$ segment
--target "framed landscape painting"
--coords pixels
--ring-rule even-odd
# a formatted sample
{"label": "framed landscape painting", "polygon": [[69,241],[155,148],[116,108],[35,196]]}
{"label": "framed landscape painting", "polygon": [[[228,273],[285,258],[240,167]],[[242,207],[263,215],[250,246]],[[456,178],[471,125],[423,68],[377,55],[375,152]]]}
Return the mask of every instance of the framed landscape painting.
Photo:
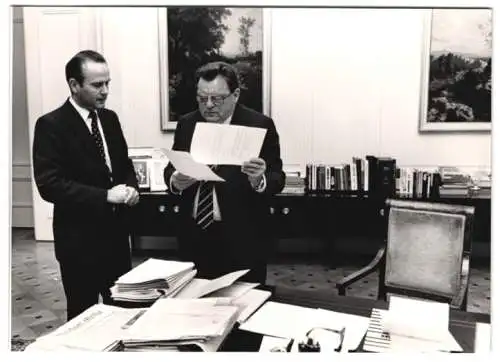
{"label": "framed landscape painting", "polygon": [[462,8],[460,9],[434,9],[429,11],[425,18],[420,120],[420,131],[491,131],[492,113],[491,99],[492,94],[492,9],[470,9]]}
{"label": "framed landscape painting", "polygon": [[175,131],[179,117],[197,109],[196,96],[195,71],[202,65],[212,61],[224,61],[233,65],[238,70],[241,84],[241,93],[239,102],[262,113],[269,115],[270,109],[269,83],[270,57],[270,20],[267,8],[192,7],[165,7],[158,10],[159,57],[160,67],[161,127],[162,131]]}

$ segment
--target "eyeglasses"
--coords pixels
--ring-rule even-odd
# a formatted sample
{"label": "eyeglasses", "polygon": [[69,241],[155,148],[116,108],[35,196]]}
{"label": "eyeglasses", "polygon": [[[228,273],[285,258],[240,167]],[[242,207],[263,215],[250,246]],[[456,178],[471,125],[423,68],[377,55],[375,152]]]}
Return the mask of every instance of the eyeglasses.
{"label": "eyeglasses", "polygon": [[[321,330],[337,334],[339,335],[339,342],[338,346],[334,348],[334,352],[340,352],[342,349],[345,333],[345,326],[340,330],[331,329],[329,328],[315,327],[308,331],[305,336],[305,342],[301,341],[298,345],[298,352],[321,352],[321,347],[319,341],[313,340],[312,333],[317,330]],[[270,352],[291,352],[294,341],[292,338],[286,346],[281,346],[272,348]]]}
{"label": "eyeglasses", "polygon": [[221,105],[228,97],[232,95],[232,93],[231,93],[224,96],[225,95],[214,95],[210,96],[202,95],[197,94],[196,98],[198,102],[203,104],[207,104],[210,97],[212,104],[213,104],[217,106]]}
{"label": "eyeglasses", "polygon": [[317,327],[313,328],[306,333],[306,341],[298,343],[298,348],[299,352],[321,352],[321,347],[319,341],[315,341],[311,335],[315,330],[321,330],[334,333],[339,335],[339,342],[338,346],[333,350],[336,352],[340,352],[342,348],[343,343],[345,334],[345,326],[340,330],[333,329],[327,328]]}

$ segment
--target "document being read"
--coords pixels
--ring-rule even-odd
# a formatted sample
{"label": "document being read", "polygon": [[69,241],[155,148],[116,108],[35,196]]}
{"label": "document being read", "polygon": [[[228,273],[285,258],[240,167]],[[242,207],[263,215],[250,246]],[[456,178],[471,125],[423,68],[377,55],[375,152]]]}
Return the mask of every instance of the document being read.
{"label": "document being read", "polygon": [[190,153],[182,151],[167,150],[166,152],[170,161],[174,166],[176,170],[183,174],[191,177],[197,180],[214,181],[225,181],[212,171],[209,166],[195,161]]}
{"label": "document being read", "polygon": [[194,160],[203,164],[216,165],[240,165],[254,157],[258,157],[266,134],[266,129],[262,128],[226,124],[206,123],[197,123],[192,140],[190,152]]}

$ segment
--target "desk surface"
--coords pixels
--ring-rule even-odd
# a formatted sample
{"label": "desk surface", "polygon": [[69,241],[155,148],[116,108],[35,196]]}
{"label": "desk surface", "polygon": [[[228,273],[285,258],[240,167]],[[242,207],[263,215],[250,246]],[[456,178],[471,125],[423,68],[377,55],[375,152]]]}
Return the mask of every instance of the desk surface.
{"label": "desk surface", "polygon": [[[364,298],[346,297],[338,296],[335,291],[322,292],[314,291],[304,291],[288,288],[281,287],[275,289],[271,300],[279,302],[314,308],[322,308],[339,312],[369,317],[373,308],[388,309],[388,303],[383,301]],[[451,310],[450,315],[450,331],[464,350],[464,352],[474,352],[476,328],[476,322],[485,323],[490,323],[490,316],[486,314],[474,313],[455,310]],[[239,330],[234,330],[225,342],[222,351],[258,351],[262,337],[256,334]]]}

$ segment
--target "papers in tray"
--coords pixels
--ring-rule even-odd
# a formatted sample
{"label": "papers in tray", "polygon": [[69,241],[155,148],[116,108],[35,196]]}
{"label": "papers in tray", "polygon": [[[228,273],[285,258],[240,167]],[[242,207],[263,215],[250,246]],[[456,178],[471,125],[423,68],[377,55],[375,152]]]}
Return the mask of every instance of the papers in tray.
{"label": "papers in tray", "polygon": [[129,309],[116,307],[103,304],[96,304],[54,331],[39,338],[27,347],[25,351],[111,351],[121,349],[121,340],[125,331],[130,323],[138,318],[147,309],[137,308]]}
{"label": "papers in tray", "polygon": [[368,327],[369,318],[321,309],[308,308],[294,305],[268,301],[259,309],[245,322],[240,325],[239,329],[270,336],[300,340],[304,339],[305,335],[310,329],[321,327],[339,330],[344,327],[346,328],[344,340],[341,352],[345,352],[349,350],[355,350],[359,345]]}
{"label": "papers in tray", "polygon": [[169,297],[174,296],[194,278],[196,271],[192,262],[185,262],[171,261],[151,258],[140,264],[119,278],[111,289],[112,297],[116,300],[134,302],[152,302],[161,297]]}

